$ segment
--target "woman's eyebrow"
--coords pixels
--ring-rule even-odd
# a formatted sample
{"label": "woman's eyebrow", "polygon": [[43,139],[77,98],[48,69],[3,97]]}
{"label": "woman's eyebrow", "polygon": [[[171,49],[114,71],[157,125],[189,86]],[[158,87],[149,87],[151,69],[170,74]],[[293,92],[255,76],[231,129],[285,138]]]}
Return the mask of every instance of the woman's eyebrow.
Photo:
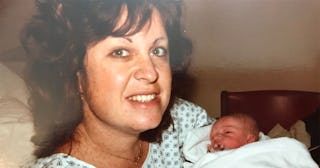
{"label": "woman's eyebrow", "polygon": [[160,37],[158,38],[155,40],[154,39],[153,45],[157,44],[159,41],[164,41],[162,40],[167,41],[167,38],[165,37]]}
{"label": "woman's eyebrow", "polygon": [[133,42],[131,38],[127,37],[120,37],[130,42],[131,44]]}
{"label": "woman's eyebrow", "polygon": [[[162,41],[166,41],[168,39],[165,37],[160,37],[156,39],[155,39],[153,43],[153,45],[154,45]],[[123,39],[131,43],[133,43],[133,40],[129,37],[120,37],[120,39]]]}

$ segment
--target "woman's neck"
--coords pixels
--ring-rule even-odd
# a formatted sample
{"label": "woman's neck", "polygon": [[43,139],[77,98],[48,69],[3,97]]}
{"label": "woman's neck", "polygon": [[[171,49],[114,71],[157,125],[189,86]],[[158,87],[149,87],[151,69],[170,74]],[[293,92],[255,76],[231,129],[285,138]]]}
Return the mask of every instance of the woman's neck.
{"label": "woman's neck", "polygon": [[143,141],[139,140],[139,135],[126,134],[122,134],[118,131],[114,132],[111,130],[105,131],[105,129],[101,130],[97,126],[95,129],[90,126],[81,123],[76,129],[72,138],[67,142],[59,148],[58,148],[56,152],[68,153],[70,155],[95,166],[96,167],[131,167],[135,168],[141,166],[146,158],[148,150],[148,143]]}

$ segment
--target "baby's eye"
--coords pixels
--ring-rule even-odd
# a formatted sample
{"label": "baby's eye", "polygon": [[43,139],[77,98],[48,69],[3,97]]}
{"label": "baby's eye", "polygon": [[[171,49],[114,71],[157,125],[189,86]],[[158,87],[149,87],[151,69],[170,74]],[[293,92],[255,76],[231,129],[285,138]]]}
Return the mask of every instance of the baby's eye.
{"label": "baby's eye", "polygon": [[153,49],[151,54],[155,56],[160,56],[158,57],[166,56],[168,52],[167,49],[166,49],[162,47],[158,47],[154,49]]}
{"label": "baby's eye", "polygon": [[112,56],[119,57],[125,57],[129,55],[129,51],[128,51],[125,49],[116,49],[118,50],[114,50],[112,53]]}

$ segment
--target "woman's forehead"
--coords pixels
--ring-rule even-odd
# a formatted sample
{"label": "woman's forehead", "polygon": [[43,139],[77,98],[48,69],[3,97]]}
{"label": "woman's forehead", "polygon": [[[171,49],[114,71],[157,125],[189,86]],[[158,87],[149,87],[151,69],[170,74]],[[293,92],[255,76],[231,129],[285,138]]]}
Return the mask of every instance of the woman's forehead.
{"label": "woman's forehead", "polygon": [[[155,21],[156,22],[162,22],[162,20],[161,16],[159,12],[156,8],[152,7],[151,9],[150,7],[150,14],[148,18],[145,18],[145,20],[143,20],[142,16],[139,16],[138,19],[134,20],[129,30],[126,34],[130,34],[133,32],[141,31],[139,30],[146,26],[150,26],[151,23]],[[128,19],[132,18],[129,16],[128,9],[127,5],[123,5],[121,8],[119,18],[117,21],[113,31],[114,32],[122,28],[127,25],[130,20]],[[142,15],[142,13],[140,14]]]}
{"label": "woman's forehead", "polygon": [[[134,6],[132,9],[132,6],[128,6],[128,4],[123,4],[120,9],[118,17],[115,20],[115,25],[112,31],[114,35],[118,35],[123,36],[130,35],[134,34],[138,32],[143,28],[150,25],[155,19],[156,18],[160,18],[161,22],[163,18],[160,14],[159,10],[154,6],[150,4],[148,4],[142,7]],[[153,16],[157,15],[157,17]],[[158,22],[158,20],[155,21]]]}

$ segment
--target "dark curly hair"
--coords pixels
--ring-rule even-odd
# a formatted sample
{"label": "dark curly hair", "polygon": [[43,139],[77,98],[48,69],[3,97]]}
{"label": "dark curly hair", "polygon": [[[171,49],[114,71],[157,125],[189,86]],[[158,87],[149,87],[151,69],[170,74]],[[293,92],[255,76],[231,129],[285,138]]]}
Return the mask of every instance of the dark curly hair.
{"label": "dark curly hair", "polygon": [[[108,36],[121,36],[133,34],[139,31],[150,19],[153,8],[158,10],[164,23],[169,40],[170,64],[173,76],[173,84],[172,93],[169,105],[160,124],[157,128],[141,133],[140,138],[152,142],[161,142],[161,133],[172,124],[172,120],[169,110],[174,101],[176,81],[174,76],[183,74],[189,63],[189,59],[192,49],[192,45],[190,41],[184,34],[181,23],[182,2],[178,0],[36,0],[37,12],[23,30],[21,34],[21,42],[28,56],[27,64],[26,79],[31,95],[29,102],[33,113],[35,129],[36,133],[33,138],[33,141],[38,148],[35,152],[36,157],[43,157],[52,154],[55,149],[72,137],[73,131],[82,119],[83,115],[81,102],[78,88],[77,71],[84,69],[83,61],[86,51],[86,47],[90,44],[98,42]],[[127,6],[128,15],[124,24],[119,28],[115,29],[117,23],[123,6]]]}

